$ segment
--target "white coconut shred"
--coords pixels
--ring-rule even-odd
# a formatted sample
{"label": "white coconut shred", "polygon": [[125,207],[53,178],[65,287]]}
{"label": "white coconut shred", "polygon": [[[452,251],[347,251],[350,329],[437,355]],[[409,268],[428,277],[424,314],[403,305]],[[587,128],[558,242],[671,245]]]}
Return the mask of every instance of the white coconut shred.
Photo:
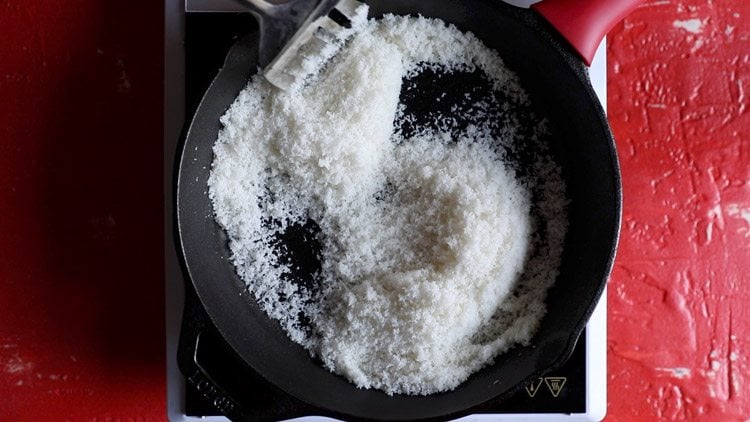
{"label": "white coconut shred", "polygon": [[[545,311],[544,296],[556,277],[566,229],[564,187],[558,166],[544,153],[542,125],[515,112],[529,107],[518,81],[496,53],[474,37],[438,20],[390,15],[378,20],[354,22],[359,32],[311,83],[295,92],[283,93],[255,75],[222,118],[223,128],[215,145],[209,188],[216,219],[228,234],[231,258],[247,288],[265,312],[278,321],[287,334],[331,370],[363,388],[378,388],[390,394],[429,394],[452,389],[513,345],[528,343]],[[481,96],[467,91],[463,100],[442,109],[437,105],[443,96],[426,101],[435,105],[417,115],[403,99],[418,91],[420,74],[438,78],[479,75],[487,88]],[[312,251],[312,259],[300,259],[289,240],[289,232]],[[512,165],[519,149],[534,149],[524,168]]]}

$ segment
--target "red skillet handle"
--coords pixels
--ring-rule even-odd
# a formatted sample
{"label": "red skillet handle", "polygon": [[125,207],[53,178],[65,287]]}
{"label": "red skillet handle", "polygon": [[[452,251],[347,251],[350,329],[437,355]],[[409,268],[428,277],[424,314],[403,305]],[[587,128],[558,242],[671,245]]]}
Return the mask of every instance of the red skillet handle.
{"label": "red skillet handle", "polygon": [[583,59],[586,64],[590,65],[598,46],[605,35],[621,20],[640,4],[644,0],[544,0],[530,7],[542,16],[563,35]]}

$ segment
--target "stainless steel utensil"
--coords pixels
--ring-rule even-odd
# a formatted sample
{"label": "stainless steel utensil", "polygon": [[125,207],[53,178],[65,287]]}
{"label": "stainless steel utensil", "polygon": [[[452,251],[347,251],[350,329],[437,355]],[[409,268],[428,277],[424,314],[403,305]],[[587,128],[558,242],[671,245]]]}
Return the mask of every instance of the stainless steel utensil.
{"label": "stainless steel utensil", "polygon": [[302,83],[312,73],[319,69],[319,65],[332,57],[348,35],[352,20],[362,3],[356,0],[237,0],[254,14],[260,25],[259,65],[264,68],[263,74],[270,83],[283,90],[289,90]]}

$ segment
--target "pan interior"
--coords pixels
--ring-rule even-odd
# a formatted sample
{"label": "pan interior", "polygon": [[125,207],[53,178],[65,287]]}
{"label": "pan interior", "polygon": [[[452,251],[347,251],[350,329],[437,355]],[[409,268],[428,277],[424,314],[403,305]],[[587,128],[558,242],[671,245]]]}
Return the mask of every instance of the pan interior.
{"label": "pan interior", "polygon": [[[213,222],[212,207],[206,193],[206,183],[212,159],[211,147],[219,130],[218,119],[242,88],[257,62],[257,37],[244,38],[230,53],[225,66],[207,93],[196,114],[183,148],[177,192],[179,233],[186,268],[207,311],[225,338],[244,360],[269,381],[308,403],[349,416],[389,419],[413,419],[456,414],[517,388],[519,383],[560,362],[570,350],[600,295],[610,267],[619,225],[619,177],[613,143],[602,112],[586,79],[582,65],[573,60],[530,12],[513,8],[492,0],[450,1],[401,1],[371,1],[371,16],[389,12],[399,14],[420,14],[453,23],[461,30],[473,32],[490,47],[498,51],[508,66],[518,74],[538,114],[550,121],[550,150],[563,168],[571,205],[569,209],[569,229],[560,274],[548,301],[548,314],[530,347],[518,347],[498,358],[496,363],[476,374],[454,391],[425,397],[390,396],[378,391],[357,389],[344,379],[329,372],[310,359],[306,351],[289,340],[274,321],[270,320],[242,291],[243,282],[238,278],[230,261],[226,237],[220,227]],[[303,252],[315,246],[305,234],[311,226],[283,238],[296,251]],[[293,254],[310,272],[315,268],[314,253]]]}

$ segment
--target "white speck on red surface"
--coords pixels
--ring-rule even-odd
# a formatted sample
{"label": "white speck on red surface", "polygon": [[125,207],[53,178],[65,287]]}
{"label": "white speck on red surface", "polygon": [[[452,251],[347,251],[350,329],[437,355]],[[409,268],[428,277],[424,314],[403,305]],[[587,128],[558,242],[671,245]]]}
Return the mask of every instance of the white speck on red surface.
{"label": "white speck on red surface", "polygon": [[695,34],[702,33],[704,23],[699,19],[689,19],[687,20],[676,20],[672,23],[674,27],[683,29],[688,32]]}

